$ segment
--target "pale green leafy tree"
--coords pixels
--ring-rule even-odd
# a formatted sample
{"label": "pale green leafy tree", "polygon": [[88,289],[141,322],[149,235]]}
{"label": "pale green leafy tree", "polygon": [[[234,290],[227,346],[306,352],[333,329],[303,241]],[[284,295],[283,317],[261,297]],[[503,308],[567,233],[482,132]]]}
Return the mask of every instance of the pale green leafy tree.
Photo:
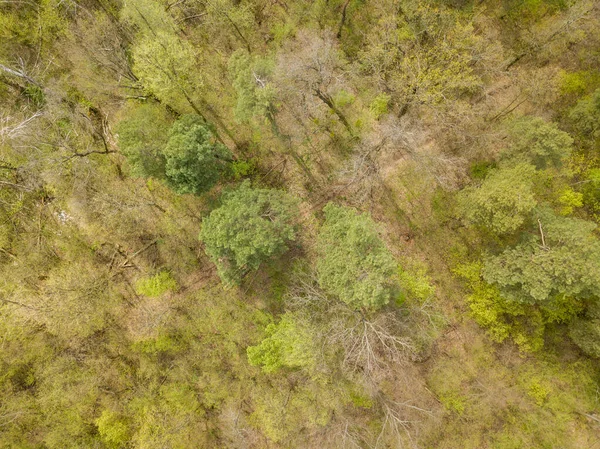
{"label": "pale green leafy tree", "polygon": [[511,167],[498,169],[491,172],[479,187],[467,187],[459,194],[458,201],[461,214],[467,221],[483,227],[498,234],[504,234],[512,232],[519,228],[524,222],[528,215],[537,204],[533,191],[533,178],[535,174],[535,167],[524,162]]}
{"label": "pale green leafy tree", "polygon": [[331,203],[324,207],[325,222],[321,228],[317,242],[319,257],[317,264],[318,283],[326,292],[339,298],[353,308],[363,308],[376,309],[388,303],[393,297],[396,286],[394,281],[397,265],[393,257],[378,234],[376,224],[367,213],[360,214],[355,209],[335,205]]}
{"label": "pale green leafy tree", "polygon": [[476,66],[494,58],[490,55],[496,51],[491,45],[484,45],[483,41],[475,32],[472,23],[464,23],[456,12],[443,7],[428,5],[423,2],[406,2],[400,7],[401,15],[395,10],[381,16],[380,25],[366,31],[366,43],[359,53],[360,68],[378,85],[392,93],[393,100],[404,106],[419,104],[434,105],[447,102],[465,93],[473,93],[481,87],[482,81],[476,70]]}
{"label": "pale green leafy tree", "polygon": [[258,345],[247,347],[248,359],[251,365],[260,366],[264,372],[268,373],[277,371],[283,368],[295,369],[299,368],[312,369],[316,364],[316,348],[314,338],[314,332],[307,323],[290,313],[285,313],[278,323],[270,323],[265,330],[265,337]]}
{"label": "pale green leafy tree", "polygon": [[237,95],[237,99],[235,111],[236,117],[240,122],[247,122],[255,117],[262,117],[268,119],[272,119],[272,115],[275,112],[272,104],[275,93],[269,81],[270,75],[273,69],[272,64],[267,60],[259,58],[253,57],[243,50],[238,50],[231,57],[229,61],[229,72],[233,80],[233,85]]}
{"label": "pale green leafy tree", "polygon": [[175,34],[160,31],[155,34],[143,37],[133,48],[134,71],[144,88],[161,100],[178,108],[184,108],[186,103],[196,112],[201,114],[194,101],[195,91],[203,86],[200,72],[195,68],[196,58],[193,47],[186,41],[182,40]]}
{"label": "pale green leafy tree", "polygon": [[565,132],[558,129],[557,125],[546,121],[538,117],[525,116],[515,120],[509,124],[509,131],[511,139],[511,144],[503,156],[513,159],[526,161],[534,165],[539,169],[544,169],[550,167],[560,168],[572,151],[573,139]]}
{"label": "pale green leafy tree", "polygon": [[120,14],[122,21],[133,26],[145,35],[153,35],[159,32],[171,32],[177,29],[175,21],[167,11],[164,4],[151,0],[128,0],[121,5]]}
{"label": "pale green leafy tree", "polygon": [[255,4],[248,2],[242,2],[234,0],[207,0],[203,2],[206,14],[203,22],[206,32],[214,34],[213,40],[228,48],[242,46],[249,52],[253,51],[251,45],[257,32],[258,28],[256,24],[254,13]]}
{"label": "pale green leafy tree", "polygon": [[538,234],[532,234],[517,246],[506,250],[498,256],[491,256],[486,259],[482,272],[483,277],[487,282],[498,286],[503,296],[518,302],[533,304],[541,304],[548,309],[559,303],[564,298],[571,298],[571,302],[578,303],[582,301],[600,297],[600,243],[593,233],[597,226],[595,223],[573,218],[567,218],[554,215],[550,210],[542,209],[535,214],[538,221]]}

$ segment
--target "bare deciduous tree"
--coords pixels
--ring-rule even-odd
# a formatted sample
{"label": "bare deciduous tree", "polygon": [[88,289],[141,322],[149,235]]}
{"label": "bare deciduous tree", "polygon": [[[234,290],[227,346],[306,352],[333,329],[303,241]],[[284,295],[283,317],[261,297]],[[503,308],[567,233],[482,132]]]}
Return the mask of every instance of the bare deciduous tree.
{"label": "bare deciduous tree", "polygon": [[371,379],[379,378],[390,363],[399,363],[411,359],[416,352],[415,346],[409,337],[405,336],[407,327],[398,314],[398,310],[383,311],[369,316],[362,311],[355,311],[340,301],[327,295],[318,287],[314,275],[309,274],[300,277],[288,296],[288,303],[291,308],[303,311],[309,315],[325,317],[320,319],[321,338],[325,347],[343,347],[342,367],[351,372],[362,372]]}
{"label": "bare deciduous tree", "polygon": [[299,117],[306,117],[307,113],[318,116],[320,107],[324,105],[336,115],[348,132],[352,135],[353,131],[347,118],[340,108],[335,104],[334,95],[346,86],[344,80],[345,62],[338,48],[333,33],[323,33],[319,35],[305,31],[301,31],[294,42],[290,46],[279,58],[276,73],[279,89],[283,96],[291,100],[286,104],[296,104],[293,114]]}

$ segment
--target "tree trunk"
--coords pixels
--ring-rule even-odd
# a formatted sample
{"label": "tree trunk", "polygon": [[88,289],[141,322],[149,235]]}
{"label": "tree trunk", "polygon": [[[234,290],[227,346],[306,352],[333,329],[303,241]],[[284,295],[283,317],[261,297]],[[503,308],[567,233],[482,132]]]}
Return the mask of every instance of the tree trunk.
{"label": "tree trunk", "polygon": [[316,90],[315,95],[320,99],[336,114],[342,123],[350,134],[350,135],[355,136],[350,125],[345,117],[341,111],[335,105],[332,98],[327,94],[325,94],[319,90]]}
{"label": "tree trunk", "polygon": [[317,180],[312,173],[309,168],[298,153],[293,149],[293,145],[291,143],[291,137],[283,134],[281,132],[272,113],[268,113],[267,118],[271,126],[272,131],[284,144],[286,148],[286,152],[292,157],[297,164],[304,172],[312,184],[316,184]]}
{"label": "tree trunk", "polygon": [[342,12],[342,16],[340,22],[336,36],[339,40],[341,37],[343,27],[345,24],[347,8],[350,2],[350,0],[346,0],[345,4],[344,4]]}

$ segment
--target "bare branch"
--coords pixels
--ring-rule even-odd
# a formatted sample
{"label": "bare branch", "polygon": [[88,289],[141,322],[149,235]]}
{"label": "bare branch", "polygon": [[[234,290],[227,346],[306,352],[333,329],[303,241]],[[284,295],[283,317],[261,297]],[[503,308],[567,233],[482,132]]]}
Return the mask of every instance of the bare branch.
{"label": "bare branch", "polygon": [[3,122],[3,125],[0,129],[0,137],[16,138],[24,131],[31,122],[37,118],[42,116],[44,114],[40,111],[36,111],[34,114],[17,124],[9,125],[10,117],[6,117],[0,120],[0,122]]}
{"label": "bare branch", "polygon": [[36,81],[21,70],[16,70],[6,66],[2,64],[0,64],[0,70],[1,70],[7,73],[21,78],[27,81],[28,83],[33,84],[39,87],[41,87],[41,85]]}

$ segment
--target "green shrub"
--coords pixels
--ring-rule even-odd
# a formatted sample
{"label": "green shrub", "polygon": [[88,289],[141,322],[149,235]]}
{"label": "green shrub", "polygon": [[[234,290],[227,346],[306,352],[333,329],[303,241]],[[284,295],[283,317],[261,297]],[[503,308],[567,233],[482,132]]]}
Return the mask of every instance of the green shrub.
{"label": "green shrub", "polygon": [[456,394],[452,394],[448,395],[440,395],[439,399],[446,409],[456,412],[460,415],[464,413],[466,406],[466,402],[465,398],[460,395]]}
{"label": "green shrub", "polygon": [[23,91],[23,95],[31,101],[36,108],[41,108],[45,105],[46,101],[45,95],[43,90],[39,87],[34,85],[28,85]]}
{"label": "green shrub", "polygon": [[351,105],[356,99],[356,97],[351,93],[343,89],[335,93],[334,99],[334,103],[338,106],[342,108]]}
{"label": "green shrub", "polygon": [[175,291],[178,287],[176,280],[171,275],[168,271],[161,271],[152,277],[142,278],[137,281],[135,285],[136,294],[151,297],[157,297],[169,291]]}
{"label": "green shrub", "polygon": [[376,119],[378,119],[387,113],[390,100],[391,100],[391,96],[387,94],[383,93],[375,97],[371,103],[369,107],[370,111],[372,112]]}
{"label": "green shrub", "polygon": [[400,285],[403,294],[422,302],[432,297],[435,293],[435,287],[431,284],[431,280],[427,273],[427,268],[424,264],[412,261],[406,261],[398,271]]}
{"label": "green shrub", "polygon": [[252,176],[256,171],[256,159],[249,159],[247,160],[238,160],[234,161],[231,165],[231,171],[232,175],[235,180],[240,180],[246,177]]}
{"label": "green shrub", "polygon": [[558,201],[561,205],[560,214],[563,215],[568,215],[572,214],[575,208],[583,207],[583,202],[584,196],[582,193],[576,192],[571,188],[567,187],[559,194]]}
{"label": "green shrub", "polygon": [[530,397],[534,399],[534,400],[538,406],[542,406],[545,402],[550,392],[549,386],[544,385],[540,379],[534,379],[536,378],[530,380],[527,389],[527,393]]}
{"label": "green shrub", "polygon": [[247,352],[249,363],[255,366],[260,366],[264,372],[271,373],[284,368],[296,369],[301,368],[312,370],[316,364],[316,348],[313,336],[314,332],[309,325],[290,313],[285,313],[277,324],[271,323],[265,329],[265,337],[258,345],[248,347]]}
{"label": "green shrub", "polygon": [[130,437],[130,431],[129,426],[126,420],[118,414],[109,410],[105,409],[95,423],[102,440],[108,447],[117,449],[126,447]]}

